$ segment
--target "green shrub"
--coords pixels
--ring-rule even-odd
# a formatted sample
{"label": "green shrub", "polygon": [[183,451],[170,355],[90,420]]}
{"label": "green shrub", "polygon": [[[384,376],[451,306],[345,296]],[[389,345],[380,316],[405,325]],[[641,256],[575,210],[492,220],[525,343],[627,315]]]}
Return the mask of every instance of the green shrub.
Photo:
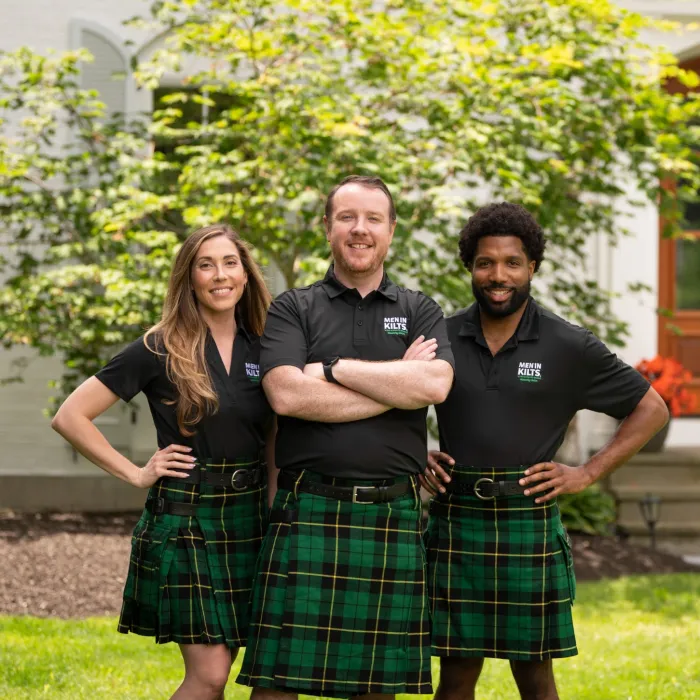
{"label": "green shrub", "polygon": [[596,484],[579,493],[560,496],[558,502],[564,524],[570,531],[588,534],[610,534],[616,515],[615,501],[612,495],[602,489],[600,485]]}

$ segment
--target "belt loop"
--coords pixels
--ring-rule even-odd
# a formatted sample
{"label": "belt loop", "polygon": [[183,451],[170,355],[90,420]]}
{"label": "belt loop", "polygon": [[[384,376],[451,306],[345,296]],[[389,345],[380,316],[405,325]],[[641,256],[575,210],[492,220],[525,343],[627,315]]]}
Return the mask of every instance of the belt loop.
{"label": "belt loop", "polygon": [[300,484],[303,479],[305,472],[305,470],[302,470],[299,475],[299,476],[295,482],[294,487],[293,493],[295,500],[298,500],[298,488]]}
{"label": "belt loop", "polygon": [[410,480],[412,487],[414,496],[415,504],[415,510],[421,510],[422,506],[422,502],[420,496],[420,490],[417,485],[417,478],[415,475],[411,475]]}

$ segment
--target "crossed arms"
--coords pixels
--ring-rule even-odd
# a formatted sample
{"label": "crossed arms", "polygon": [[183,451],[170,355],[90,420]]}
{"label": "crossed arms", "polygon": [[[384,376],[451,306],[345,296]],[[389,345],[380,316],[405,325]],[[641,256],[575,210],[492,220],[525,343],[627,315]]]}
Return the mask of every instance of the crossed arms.
{"label": "crossed arms", "polygon": [[449,393],[453,379],[453,369],[447,361],[435,359],[436,341],[421,336],[408,348],[402,360],[386,362],[368,362],[343,358],[333,366],[333,374],[342,386],[327,382],[320,363],[307,364],[303,370],[287,365],[274,368],[263,377],[263,387],[273,409],[278,415],[289,416],[312,421],[335,423],[355,421],[379,415],[393,408],[409,410],[443,402]]}

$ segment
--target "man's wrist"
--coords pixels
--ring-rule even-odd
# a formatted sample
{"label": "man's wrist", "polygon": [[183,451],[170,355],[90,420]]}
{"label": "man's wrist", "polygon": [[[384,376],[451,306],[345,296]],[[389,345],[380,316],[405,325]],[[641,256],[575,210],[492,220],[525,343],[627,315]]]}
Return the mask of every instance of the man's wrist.
{"label": "man's wrist", "polygon": [[595,475],[595,470],[590,463],[584,464],[581,468],[582,472],[584,476],[585,484],[586,488],[594,484],[597,479]]}
{"label": "man's wrist", "polygon": [[323,372],[325,378],[329,383],[333,383],[338,385],[342,385],[335,376],[333,371],[338,365],[340,361],[340,357],[336,356],[325,359],[322,364]]}

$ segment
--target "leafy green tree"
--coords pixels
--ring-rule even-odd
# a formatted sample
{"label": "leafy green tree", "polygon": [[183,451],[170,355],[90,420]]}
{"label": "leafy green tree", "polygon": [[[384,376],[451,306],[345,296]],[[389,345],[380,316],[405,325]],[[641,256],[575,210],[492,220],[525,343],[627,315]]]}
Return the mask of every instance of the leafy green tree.
{"label": "leafy green tree", "polygon": [[[97,369],[114,347],[132,339],[138,329],[155,322],[164,293],[173,246],[178,242],[175,230],[161,213],[167,197],[155,187],[169,165],[147,158],[149,144],[145,123],[136,119],[126,122],[120,115],[109,117],[96,95],[79,87],[79,63],[91,57],[79,51],[44,58],[25,49],[0,57],[0,110],[14,118],[0,131],[0,216],[3,232],[2,265],[6,280],[0,292],[0,333],[4,346],[22,345],[35,347],[42,356],[61,352],[66,367],[62,378],[55,378],[61,394]],[[115,229],[104,215],[105,210],[119,211],[126,206],[138,222],[128,229]]]}
{"label": "leafy green tree", "polygon": [[[317,277],[329,258],[322,224],[324,195],[341,177],[353,173],[376,173],[387,181],[397,196],[399,223],[389,264],[394,275],[437,297],[449,311],[471,301],[470,281],[457,258],[457,232],[472,209],[496,198],[521,202],[535,213],[549,234],[548,265],[543,270],[541,300],[615,344],[622,343],[626,327],[610,311],[610,296],[584,275],[585,245],[592,235],[623,236],[618,211],[635,199],[658,201],[673,227],[678,218],[672,195],[659,184],[666,178],[681,178],[690,192],[698,179],[692,149],[698,102],[693,95],[672,97],[659,88],[662,81],[675,76],[692,89],[698,77],[679,70],[671,56],[643,45],[638,35],[648,22],[603,0],[384,0],[176,0],[154,2],[150,16],[130,22],[165,38],[160,48],[133,66],[141,86],[156,90],[156,111],[142,120],[109,120],[77,83],[80,55],[46,59],[24,52],[3,57],[0,110],[11,115],[30,112],[19,134],[3,134],[4,155],[0,156],[0,213],[17,249],[8,268],[11,273],[1,299],[0,326],[6,344],[25,343],[46,352],[62,351],[69,366],[66,388],[101,362],[108,347],[132,337],[153,321],[164,290],[164,277],[177,241],[191,228],[218,220],[230,221],[281,273],[289,286]],[[163,74],[194,66],[178,90],[158,90]],[[57,139],[63,129],[71,130],[70,145],[60,151]]]}
{"label": "leafy green tree", "polygon": [[[543,271],[543,300],[614,344],[622,344],[627,326],[611,314],[610,295],[585,275],[586,242],[601,233],[613,240],[626,233],[618,213],[634,199],[658,201],[673,225],[675,200],[660,185],[663,177],[684,175],[689,191],[695,188],[692,121],[698,110],[697,100],[666,95],[659,82],[673,76],[694,88],[696,75],[679,71],[673,57],[642,44],[638,34],[649,22],[608,2],[590,3],[585,0],[409,1],[290,0],[286,3],[195,0],[155,3],[149,29],[170,30],[165,46],[137,69],[139,79],[154,87],[164,71],[196,56],[206,60],[206,68],[188,77],[186,85],[200,88],[169,95],[167,108],[155,114],[154,129],[164,140],[172,139],[184,160],[179,179],[180,207],[190,225],[224,216],[237,222],[243,234],[274,260],[289,286],[318,276],[328,260],[321,219],[323,196],[341,177],[353,172],[377,173],[390,183],[397,197],[400,223],[390,263],[394,272],[437,297],[448,311],[471,300],[470,282],[455,254],[458,229],[473,209],[495,198],[521,202],[534,212],[549,234],[549,263]],[[183,105],[194,99],[207,101],[217,116],[206,124],[182,123]]]}

